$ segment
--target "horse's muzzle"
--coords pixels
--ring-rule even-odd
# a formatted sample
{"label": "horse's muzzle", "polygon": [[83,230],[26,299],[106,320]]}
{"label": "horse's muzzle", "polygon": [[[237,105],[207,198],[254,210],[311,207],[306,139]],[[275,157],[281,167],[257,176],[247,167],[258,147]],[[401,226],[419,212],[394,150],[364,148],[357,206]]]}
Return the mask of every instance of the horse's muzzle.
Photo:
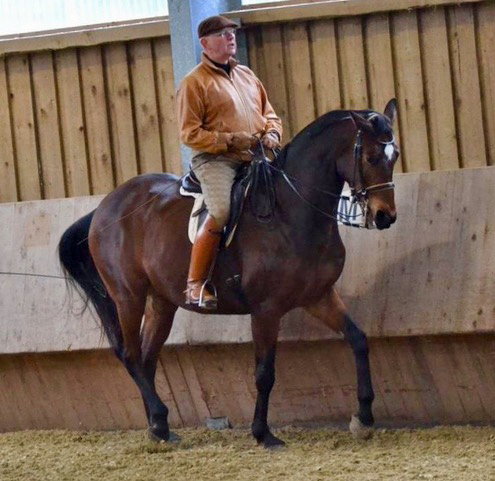
{"label": "horse's muzzle", "polygon": [[376,227],[380,230],[387,229],[396,221],[396,214],[392,214],[385,212],[381,210],[378,210],[375,217],[375,223]]}

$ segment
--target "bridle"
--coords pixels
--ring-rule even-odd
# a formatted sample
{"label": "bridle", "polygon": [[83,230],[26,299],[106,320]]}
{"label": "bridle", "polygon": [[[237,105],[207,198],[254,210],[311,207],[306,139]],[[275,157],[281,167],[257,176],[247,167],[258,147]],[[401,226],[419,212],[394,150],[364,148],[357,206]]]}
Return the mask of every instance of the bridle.
{"label": "bridle", "polygon": [[[362,130],[358,129],[353,150],[354,154],[354,166],[353,185],[351,186],[351,195],[357,202],[368,199],[368,194],[386,190],[394,189],[395,185],[394,182],[388,182],[376,184],[358,189],[356,188],[357,182],[357,175],[359,171],[360,185],[364,187],[364,177],[363,154],[362,142],[363,136]],[[393,146],[395,143],[395,138],[392,134],[392,140],[384,141],[377,140],[378,143],[387,146]],[[373,113],[368,116],[368,120],[377,116],[379,114]]]}
{"label": "bridle", "polygon": [[[364,186],[363,145],[363,134],[361,129],[358,129],[353,149],[354,165],[353,182],[350,186],[351,192],[351,196],[340,195],[306,184],[305,187],[344,201],[350,201],[351,204],[359,204],[364,221],[364,225],[353,223],[350,219],[360,216],[356,215],[338,212],[336,216],[324,211],[305,198],[294,183],[301,183],[296,179],[288,176],[282,168],[277,168],[268,160],[264,154],[264,148],[260,141],[260,148],[264,158],[263,161],[273,170],[281,174],[286,183],[303,202],[324,216],[333,220],[339,221],[346,225],[363,228],[367,228],[366,221],[368,208],[369,194],[396,188],[394,182],[389,182],[374,184],[370,186]],[[392,134],[392,140],[384,141],[376,141],[386,147],[395,145],[395,138]],[[368,116],[368,120],[379,115],[376,113],[372,113]],[[361,188],[357,189],[358,174]],[[352,119],[349,115],[341,120]]]}

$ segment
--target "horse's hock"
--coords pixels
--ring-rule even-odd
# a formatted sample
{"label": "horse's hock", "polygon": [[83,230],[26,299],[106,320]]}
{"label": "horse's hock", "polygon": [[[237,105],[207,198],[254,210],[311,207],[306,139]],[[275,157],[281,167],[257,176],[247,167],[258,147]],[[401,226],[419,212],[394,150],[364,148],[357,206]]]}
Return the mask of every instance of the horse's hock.
{"label": "horse's hock", "polygon": [[[495,243],[495,212],[489,208],[495,168],[488,168],[396,175],[398,221],[392,229],[383,232],[341,228],[347,251],[347,262],[338,287],[353,317],[370,337],[370,359],[376,395],[375,416],[378,424],[486,422],[495,419],[494,336],[495,288],[492,248]],[[2,313],[0,320],[0,431],[31,428],[120,429],[145,427],[146,420],[137,388],[104,342],[97,323],[87,312],[81,319],[69,311],[64,281],[59,276],[55,251],[59,237],[68,225],[98,204],[99,196],[0,205],[0,220],[3,225],[0,262],[0,272],[8,272],[0,285]],[[171,426],[202,426],[207,418],[227,417],[234,426],[250,424],[255,398],[250,326],[248,317],[199,316],[180,310],[170,339],[162,351],[157,374],[158,393],[170,408]],[[354,360],[348,344],[299,311],[293,311],[283,322],[276,366],[277,379],[269,415],[271,423],[316,422],[343,422],[356,410]],[[16,275],[11,273],[43,274],[48,277]]]}

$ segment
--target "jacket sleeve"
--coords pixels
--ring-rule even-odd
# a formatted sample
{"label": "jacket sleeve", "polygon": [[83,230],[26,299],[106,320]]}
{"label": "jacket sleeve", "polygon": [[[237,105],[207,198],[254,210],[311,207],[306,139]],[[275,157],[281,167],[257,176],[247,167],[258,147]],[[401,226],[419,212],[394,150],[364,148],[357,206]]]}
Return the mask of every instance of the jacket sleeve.
{"label": "jacket sleeve", "polygon": [[277,133],[280,141],[282,139],[283,129],[281,120],[276,114],[273,108],[268,99],[266,91],[263,85],[258,78],[258,84],[259,86],[262,104],[262,111],[263,115],[267,120],[264,133],[273,132]]}
{"label": "jacket sleeve", "polygon": [[195,150],[215,154],[227,152],[228,148],[227,142],[231,139],[232,133],[205,130],[203,127],[203,121],[205,109],[204,102],[204,94],[201,87],[195,79],[190,77],[185,77],[178,90],[176,96],[176,101],[178,120],[179,133],[181,142]]}

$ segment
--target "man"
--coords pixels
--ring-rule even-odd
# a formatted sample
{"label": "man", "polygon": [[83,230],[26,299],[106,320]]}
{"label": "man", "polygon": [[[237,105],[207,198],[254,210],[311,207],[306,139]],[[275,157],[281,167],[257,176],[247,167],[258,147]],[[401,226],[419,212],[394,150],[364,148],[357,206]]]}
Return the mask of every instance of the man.
{"label": "man", "polygon": [[177,102],[180,137],[182,142],[193,149],[192,167],[201,184],[208,213],[205,221],[199,229],[193,246],[186,288],[186,303],[208,309],[216,309],[217,299],[204,284],[218,248],[222,230],[227,222],[230,210],[230,194],[236,172],[243,162],[253,160],[249,150],[257,140],[255,134],[259,136],[265,147],[271,149],[279,147],[282,133],[281,122],[268,101],[266,92],[260,81],[249,68],[239,65],[234,58],[236,51],[236,34],[237,24],[223,16],[215,16],[204,19],[198,26],[198,34],[203,51],[201,63],[184,78],[177,92]]}

